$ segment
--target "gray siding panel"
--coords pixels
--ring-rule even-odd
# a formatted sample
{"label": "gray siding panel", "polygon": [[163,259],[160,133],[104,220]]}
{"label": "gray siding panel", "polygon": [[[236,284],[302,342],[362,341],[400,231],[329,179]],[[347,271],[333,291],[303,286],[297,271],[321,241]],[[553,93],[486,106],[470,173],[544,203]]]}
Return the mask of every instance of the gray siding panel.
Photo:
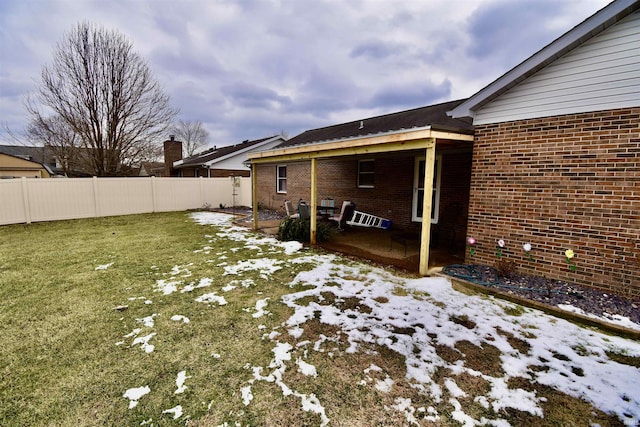
{"label": "gray siding panel", "polygon": [[503,94],[476,112],[474,124],[482,124],[610,109],[640,106],[640,13],[636,12],[566,55],[512,89]]}

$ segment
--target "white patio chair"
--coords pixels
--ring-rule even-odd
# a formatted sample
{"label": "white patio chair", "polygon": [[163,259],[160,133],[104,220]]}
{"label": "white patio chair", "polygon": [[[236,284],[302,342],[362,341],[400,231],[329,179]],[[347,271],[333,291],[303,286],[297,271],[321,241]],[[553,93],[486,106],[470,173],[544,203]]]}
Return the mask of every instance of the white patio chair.
{"label": "white patio chair", "polygon": [[352,216],[355,209],[355,204],[347,200],[343,202],[339,215],[330,216],[328,220],[337,222],[338,226],[338,230],[343,231],[342,224],[351,219],[351,215]]}
{"label": "white patio chair", "polygon": [[291,201],[285,199],[284,204],[285,208],[287,216],[287,217],[291,218],[296,219],[300,217],[299,213],[295,213],[294,214],[295,210]]}

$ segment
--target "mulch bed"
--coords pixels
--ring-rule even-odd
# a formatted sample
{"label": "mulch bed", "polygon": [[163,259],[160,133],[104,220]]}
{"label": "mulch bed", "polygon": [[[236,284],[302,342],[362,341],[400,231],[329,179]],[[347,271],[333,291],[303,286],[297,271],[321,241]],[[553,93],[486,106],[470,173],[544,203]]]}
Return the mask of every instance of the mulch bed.
{"label": "mulch bed", "polygon": [[[212,211],[217,212],[221,212],[235,215],[239,215],[238,223],[248,223],[253,222],[253,210],[249,207],[240,206],[238,207],[229,207],[212,209]],[[287,216],[277,210],[263,209],[258,209],[258,220],[261,221],[282,220]]]}
{"label": "mulch bed", "polygon": [[444,274],[507,293],[554,307],[560,304],[568,304],[581,309],[586,313],[608,318],[617,315],[626,317],[636,324],[640,324],[640,301],[634,301],[621,296],[563,281],[513,272],[503,276],[499,275],[495,268],[485,265],[465,265],[449,265],[442,270]]}

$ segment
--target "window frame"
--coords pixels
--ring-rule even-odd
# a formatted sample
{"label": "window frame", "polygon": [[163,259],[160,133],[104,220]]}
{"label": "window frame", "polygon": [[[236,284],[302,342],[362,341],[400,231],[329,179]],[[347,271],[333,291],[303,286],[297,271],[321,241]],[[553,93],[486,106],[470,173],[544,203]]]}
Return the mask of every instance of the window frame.
{"label": "window frame", "polygon": [[[375,188],[375,159],[359,159],[357,167],[357,188],[370,189]],[[370,163],[374,166],[371,171],[361,171],[361,163]],[[366,176],[370,175],[372,177],[371,184],[361,184],[361,178],[363,174]]]}
{"label": "window frame", "polygon": [[[287,194],[287,165],[276,165],[276,192],[279,194]],[[284,176],[281,175],[281,170],[284,170]],[[281,184],[283,184],[284,189],[281,188]]]}

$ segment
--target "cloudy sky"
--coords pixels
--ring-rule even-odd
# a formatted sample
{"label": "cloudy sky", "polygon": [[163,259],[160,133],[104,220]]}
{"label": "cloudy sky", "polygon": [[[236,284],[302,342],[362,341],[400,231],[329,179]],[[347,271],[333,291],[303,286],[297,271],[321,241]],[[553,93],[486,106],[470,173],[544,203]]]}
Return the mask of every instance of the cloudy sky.
{"label": "cloudy sky", "polygon": [[39,80],[42,66],[50,64],[55,46],[74,25],[85,20],[123,33],[146,60],[178,109],[182,120],[201,121],[211,134],[211,145],[225,145],[285,132],[291,137],[307,129],[468,97],[607,4],[609,0],[357,0],[350,1],[292,0],[110,0],[0,0],[0,121],[18,133],[27,123],[23,100]]}

